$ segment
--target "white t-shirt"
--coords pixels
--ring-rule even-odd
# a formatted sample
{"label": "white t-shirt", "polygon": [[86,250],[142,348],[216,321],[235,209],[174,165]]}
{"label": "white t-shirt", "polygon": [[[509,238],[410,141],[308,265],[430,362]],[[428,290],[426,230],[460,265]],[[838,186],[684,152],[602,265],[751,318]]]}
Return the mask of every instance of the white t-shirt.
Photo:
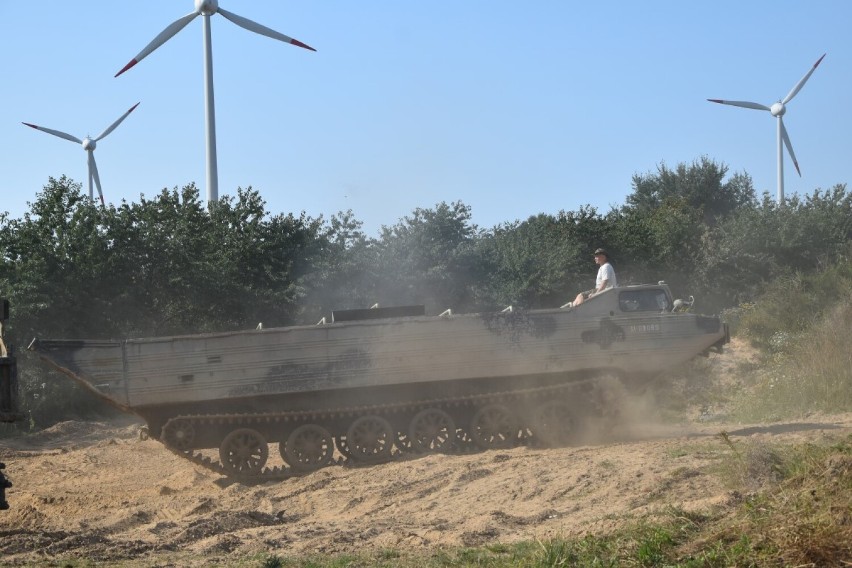
{"label": "white t-shirt", "polygon": [[608,282],[605,289],[617,287],[617,282],[615,272],[612,266],[609,262],[607,262],[600,266],[596,279],[596,290],[599,289],[603,281]]}

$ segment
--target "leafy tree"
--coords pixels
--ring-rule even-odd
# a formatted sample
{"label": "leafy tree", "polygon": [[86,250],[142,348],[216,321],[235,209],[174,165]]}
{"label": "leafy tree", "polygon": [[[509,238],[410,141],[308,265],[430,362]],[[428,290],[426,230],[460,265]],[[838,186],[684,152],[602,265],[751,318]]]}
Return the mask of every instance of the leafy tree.
{"label": "leafy tree", "polygon": [[751,178],[746,173],[735,174],[725,181],[728,170],[726,165],[717,163],[704,156],[689,165],[681,163],[674,169],[670,169],[664,162],[658,165],[656,173],[636,174],[633,178],[633,191],[627,198],[627,206],[645,212],[654,210],[673,200],[680,201],[702,213],[705,225],[713,226],[719,218],[723,218],[739,208],[754,201],[755,195]]}
{"label": "leafy tree", "polygon": [[418,208],[394,226],[382,228],[380,237],[372,248],[374,262],[369,285],[376,300],[383,304],[424,303],[430,312],[442,311],[447,308],[463,311],[473,304],[471,284],[479,275],[472,245],[481,232],[472,224],[470,207],[460,202],[451,203],[441,202],[432,209]]}
{"label": "leafy tree", "polygon": [[7,221],[0,235],[4,261],[2,278],[3,285],[16,308],[16,327],[35,334],[49,329],[73,338],[78,329],[91,329],[97,326],[107,306],[100,282],[104,267],[108,245],[104,230],[104,213],[91,201],[80,193],[81,186],[64,177],[57,180],[52,178],[22,219]]}
{"label": "leafy tree", "polygon": [[574,296],[578,291],[583,270],[581,258],[586,258],[582,253],[583,246],[571,233],[573,220],[564,215],[557,217],[541,214],[531,217],[523,222],[516,222],[499,226],[482,236],[477,246],[478,254],[483,257],[483,265],[488,267],[488,274],[476,283],[480,304],[498,307],[509,305],[517,305],[529,308],[558,306]]}
{"label": "leafy tree", "polygon": [[648,210],[624,208],[612,211],[607,218],[611,228],[611,240],[614,244],[613,248],[619,251],[619,284],[656,282],[665,279],[675,290],[688,289],[692,282],[695,270],[702,258],[701,239],[707,228],[702,222],[702,212],[689,205],[683,198],[669,198],[658,207]]}
{"label": "leafy tree", "polygon": [[24,410],[29,412],[32,424],[47,425],[63,416],[88,414],[102,407],[92,396],[71,387],[71,382],[48,381],[43,367],[35,364],[34,358],[21,349],[33,336],[78,337],[81,330],[95,330],[102,322],[102,314],[108,310],[108,299],[100,285],[108,243],[105,237],[103,218],[108,215],[80,193],[80,186],[64,176],[58,180],[51,178],[23,218],[18,220],[0,219],[0,291],[11,300],[13,317],[10,323],[10,339],[18,346]]}
{"label": "leafy tree", "polygon": [[376,300],[373,283],[376,279],[375,273],[377,269],[376,241],[365,236],[361,229],[362,223],[355,219],[351,210],[333,215],[323,227],[318,237],[319,252],[312,271],[304,279],[306,295],[301,304],[303,308],[303,319],[308,318],[306,323],[315,322],[335,309],[362,308],[373,304]]}
{"label": "leafy tree", "polygon": [[110,263],[116,279],[114,288],[114,323],[124,336],[166,335],[185,332],[192,328],[198,331],[208,330],[206,289],[210,281],[208,234],[210,229],[209,218],[193,184],[181,189],[165,190],[151,200],[142,198],[139,203],[123,203],[116,212],[109,234],[112,245]]}
{"label": "leafy tree", "polygon": [[852,238],[852,197],[843,183],[825,192],[818,190],[801,198],[794,196],[782,208],[766,193],[759,205],[743,208],[735,215],[721,223],[708,234],[702,245],[705,255],[697,277],[711,286],[708,292],[714,295],[718,306],[730,305],[754,299],[767,283],[786,275],[813,271],[831,264],[848,252],[848,244]]}
{"label": "leafy tree", "polygon": [[704,292],[703,287],[696,287],[696,277],[705,261],[706,247],[705,232],[742,210],[754,207],[756,202],[751,179],[746,173],[735,174],[726,179],[728,168],[704,156],[690,164],[680,163],[673,169],[661,162],[656,172],[633,176],[633,191],[628,197],[624,206],[610,214],[609,218],[618,248],[624,252],[621,264],[620,283],[665,280],[671,285],[675,294],[684,294],[696,291]]}
{"label": "leafy tree", "polygon": [[219,312],[218,326],[229,328],[242,328],[256,322],[277,326],[295,323],[300,317],[300,305],[308,292],[305,283],[325,255],[330,232],[320,219],[311,219],[303,214],[299,216],[279,214],[268,217],[264,202],[256,191],[250,189],[244,190],[238,189],[237,198],[222,198],[213,210],[208,241],[213,280],[209,286],[208,307]]}

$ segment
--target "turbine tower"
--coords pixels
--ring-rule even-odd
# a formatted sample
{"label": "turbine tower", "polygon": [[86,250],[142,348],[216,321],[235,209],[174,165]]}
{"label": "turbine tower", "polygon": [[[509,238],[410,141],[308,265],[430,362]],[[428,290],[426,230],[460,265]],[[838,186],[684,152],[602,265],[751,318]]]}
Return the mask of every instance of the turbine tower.
{"label": "turbine tower", "polygon": [[195,11],[180,18],[168,26],[114,76],[117,77],[132,67],[175,35],[200,14],[203,20],[204,77],[206,121],[206,156],[207,198],[209,207],[218,200],[218,172],[217,167],[212,57],[210,17],[218,13],[238,26],[261,35],[313,51],[315,49],[299,41],[252,21],[220,8],[217,0],[194,0]]}
{"label": "turbine tower", "polygon": [[783,205],[784,199],[783,154],[783,145],[786,148],[800,177],[801,172],[782,118],[786,112],[786,105],[796,96],[827,54],[823,54],[806,74],[792,89],[784,98],[768,107],[758,103],[743,101],[735,101],[716,99],[706,99],[711,102],[759,110],[769,111],[771,115],[777,118],[777,199],[779,204]]}
{"label": "turbine tower", "polygon": [[23,124],[30,127],[82,145],[83,149],[87,151],[88,155],[88,182],[89,198],[93,200],[93,181],[96,186],[102,205],[105,204],[98,172],[94,156],[94,151],[97,146],[97,142],[101,140],[111,133],[140,103],[138,102],[127,111],[98,136],[94,138],[88,136],[81,140],[75,136],[59,131],[24,122]]}

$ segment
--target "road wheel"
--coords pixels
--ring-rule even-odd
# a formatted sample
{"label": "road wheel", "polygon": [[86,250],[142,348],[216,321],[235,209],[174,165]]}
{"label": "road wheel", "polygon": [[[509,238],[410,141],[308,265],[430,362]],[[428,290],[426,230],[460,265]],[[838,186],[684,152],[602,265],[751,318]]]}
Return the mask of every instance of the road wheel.
{"label": "road wheel", "polygon": [[182,419],[171,419],[162,428],[161,438],[166,445],[181,451],[185,451],[192,449],[196,436],[195,428],[193,424],[190,420]]}
{"label": "road wheel", "polygon": [[256,475],[261,472],[268,459],[268,446],[265,438],[255,430],[247,428],[243,428],[232,431],[225,437],[220,446],[219,451],[220,459],[224,468],[231,474]]}
{"label": "road wheel", "polygon": [[432,408],[423,410],[416,414],[411,421],[409,429],[409,436],[413,449],[420,452],[429,453],[439,452],[448,450],[454,444],[456,433],[456,426],[449,414],[440,409]]}
{"label": "road wheel", "polygon": [[476,412],[471,420],[470,435],[476,445],[483,449],[494,449],[511,447],[517,443],[519,435],[519,429],[518,422],[514,414],[506,406],[494,404],[483,407]]}
{"label": "road wheel", "polygon": [[284,459],[295,469],[301,471],[312,471],[330,464],[333,458],[334,444],[332,435],[323,427],[313,424],[305,424],[295,429],[289,436],[284,445]]}
{"label": "road wheel", "polygon": [[386,460],[390,457],[395,438],[395,431],[389,422],[383,418],[373,415],[361,417],[355,420],[347,431],[346,438],[348,449],[353,458],[364,463],[374,463]]}

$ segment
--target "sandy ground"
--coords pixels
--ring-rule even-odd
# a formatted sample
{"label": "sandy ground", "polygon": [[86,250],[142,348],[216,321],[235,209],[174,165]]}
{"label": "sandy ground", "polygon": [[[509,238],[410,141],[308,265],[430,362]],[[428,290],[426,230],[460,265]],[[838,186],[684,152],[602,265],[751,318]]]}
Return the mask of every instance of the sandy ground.
{"label": "sandy ground", "polygon": [[37,434],[0,441],[0,456],[14,485],[7,495],[12,509],[0,512],[0,565],[44,564],[55,555],[116,562],[134,558],[141,565],[212,565],[243,555],[267,552],[281,556],[322,552],[361,552],[367,549],[427,550],[443,546],[470,545],[605,532],[630,521],[677,507],[692,511],[731,505],[731,491],[721,483],[717,468],[731,449],[716,435],[724,429],[735,443],[838,439],[852,433],[852,414],[779,424],[755,425],[694,423],[675,426],[632,420],[615,430],[611,438],[594,445],[554,449],[519,448],[463,455],[429,455],[371,467],[333,466],[299,478],[250,486],[231,483],[166,451],[157,441],[139,439],[140,424],[129,420],[119,423],[64,422]]}

